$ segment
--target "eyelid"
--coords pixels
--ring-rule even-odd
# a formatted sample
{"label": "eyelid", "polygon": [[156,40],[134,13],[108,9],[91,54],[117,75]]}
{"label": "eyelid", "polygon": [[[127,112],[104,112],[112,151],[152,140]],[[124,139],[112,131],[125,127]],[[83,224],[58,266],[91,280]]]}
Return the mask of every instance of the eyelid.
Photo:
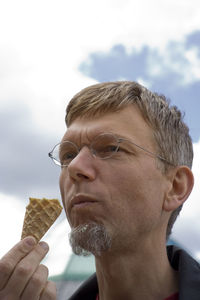
{"label": "eyelid", "polygon": [[133,153],[131,154],[136,154],[139,150],[139,149],[143,150],[144,149],[133,142],[127,139],[123,138],[119,138],[118,141],[120,142],[119,147],[123,150],[129,152]]}

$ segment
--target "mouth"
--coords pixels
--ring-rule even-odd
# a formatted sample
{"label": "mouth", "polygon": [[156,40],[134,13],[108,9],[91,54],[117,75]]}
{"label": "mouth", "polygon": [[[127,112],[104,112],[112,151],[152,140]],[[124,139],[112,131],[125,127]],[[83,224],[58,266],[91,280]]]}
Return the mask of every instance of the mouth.
{"label": "mouth", "polygon": [[72,198],[72,199],[70,203],[70,207],[71,209],[76,208],[81,208],[86,206],[91,205],[98,202],[97,200],[87,195],[79,194]]}

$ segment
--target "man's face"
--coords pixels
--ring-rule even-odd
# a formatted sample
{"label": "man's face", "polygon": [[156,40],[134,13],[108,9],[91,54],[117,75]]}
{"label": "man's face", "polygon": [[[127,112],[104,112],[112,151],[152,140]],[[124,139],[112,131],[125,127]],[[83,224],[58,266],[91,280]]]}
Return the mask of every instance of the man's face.
{"label": "man's face", "polygon": [[63,204],[65,208],[66,214],[71,227],[94,222],[103,225],[109,233],[113,241],[113,246],[118,247],[127,245],[127,249],[133,243],[138,242],[138,240],[156,240],[163,229],[162,209],[167,183],[166,178],[156,165],[156,159],[130,143],[128,150],[119,152],[111,158],[103,160],[92,156],[88,147],[84,146],[90,144],[98,134],[105,133],[112,133],[116,135],[132,141],[152,152],[156,152],[156,148],[152,130],[143,119],[137,107],[130,105],[119,112],[109,113],[99,117],[89,118],[76,118],[69,127],[63,138],[63,142],[67,140],[72,142],[82,149],[69,165],[61,170],[60,181],[60,187]]}

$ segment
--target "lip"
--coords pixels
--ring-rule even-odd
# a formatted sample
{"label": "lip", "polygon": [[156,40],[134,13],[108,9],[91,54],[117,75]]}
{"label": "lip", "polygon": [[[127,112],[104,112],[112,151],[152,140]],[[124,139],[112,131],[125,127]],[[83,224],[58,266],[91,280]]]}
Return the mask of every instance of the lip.
{"label": "lip", "polygon": [[77,194],[79,195],[74,196],[70,202],[70,210],[75,207],[84,207],[84,206],[92,204],[98,202],[96,199],[88,195],[81,194]]}

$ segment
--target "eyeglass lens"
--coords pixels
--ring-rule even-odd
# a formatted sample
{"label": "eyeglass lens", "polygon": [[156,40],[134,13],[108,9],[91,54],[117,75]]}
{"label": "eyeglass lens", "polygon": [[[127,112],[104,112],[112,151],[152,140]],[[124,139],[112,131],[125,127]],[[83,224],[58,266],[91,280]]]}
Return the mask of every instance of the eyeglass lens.
{"label": "eyeglass lens", "polygon": [[[101,135],[100,135],[94,140],[93,141],[89,147],[91,152],[94,156],[100,157],[101,159],[105,159],[111,157],[118,149],[118,141],[114,135],[110,134],[103,134]],[[79,148],[73,143],[69,141],[66,141],[62,143],[57,145],[54,149],[52,155],[56,163],[60,162],[61,166],[65,166],[69,165],[72,160],[76,157],[79,152]]]}

